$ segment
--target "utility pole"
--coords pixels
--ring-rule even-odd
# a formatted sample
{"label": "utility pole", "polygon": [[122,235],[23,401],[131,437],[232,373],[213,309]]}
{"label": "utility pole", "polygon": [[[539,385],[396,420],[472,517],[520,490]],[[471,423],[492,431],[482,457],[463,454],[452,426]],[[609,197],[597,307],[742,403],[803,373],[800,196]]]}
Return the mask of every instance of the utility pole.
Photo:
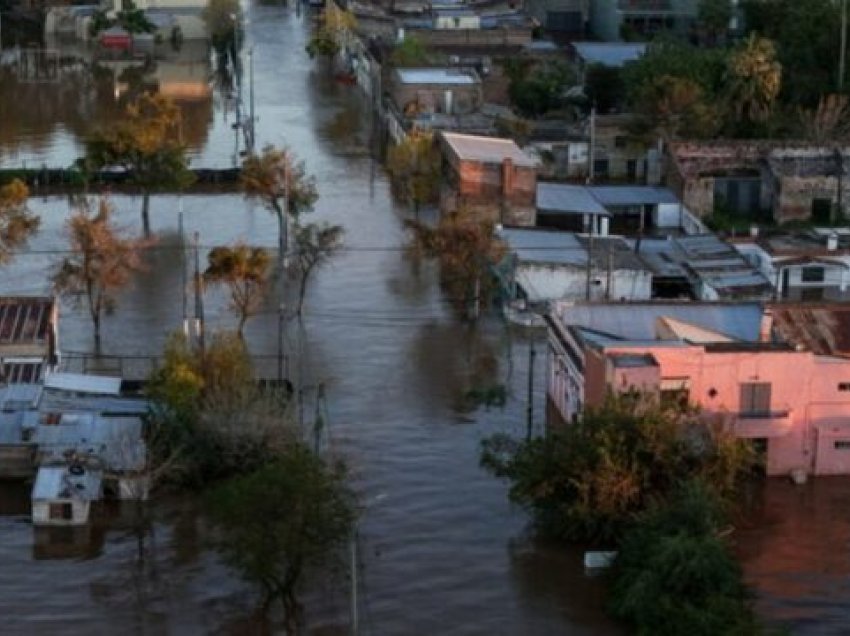
{"label": "utility pole", "polygon": [[612,267],[612,255],[611,242],[610,238],[606,238],[607,256],[607,268],[606,285],[605,296],[606,300],[610,300],[611,296]]}
{"label": "utility pole", "polygon": [[846,58],[847,34],[847,0],[841,0],[841,27],[840,40],[839,63],[838,92],[842,92],[843,88],[845,74]]}
{"label": "utility pole", "polygon": [[358,533],[355,525],[350,542],[350,555],[351,563],[350,567],[351,573],[350,609],[351,633],[352,636],[357,636],[359,632],[358,597],[358,580],[357,547]]}
{"label": "utility pole", "polygon": [[595,149],[595,129],[596,109],[595,104],[591,107],[590,116],[590,120],[588,158],[588,171],[587,184],[589,185],[593,183],[595,176],[595,167],[594,163]]}
{"label": "utility pole", "polygon": [[187,274],[186,251],[183,217],[183,203],[182,196],[179,200],[179,214],[178,218],[181,256],[181,276],[182,298],[182,328],[184,336],[188,343],[189,333],[188,306],[188,287]]}
{"label": "utility pole", "polygon": [[534,341],[534,336],[532,333],[530,343],[528,367],[527,422],[526,440],[530,441],[532,437],[533,427],[533,400],[534,378],[534,364],[536,353]]}
{"label": "utility pole", "polygon": [[249,103],[250,125],[250,144],[248,149],[249,153],[254,153],[255,135],[255,110],[254,87],[254,64],[253,45],[249,50],[248,54],[249,58]]}
{"label": "utility pole", "polygon": [[593,221],[591,217],[590,231],[588,237],[587,257],[586,268],[586,300],[590,301],[592,298],[591,290],[592,286],[593,252],[594,246]]}
{"label": "utility pole", "polygon": [[200,271],[199,248],[199,232],[194,232],[194,266],[195,296],[195,327],[200,351],[203,359],[205,352],[205,336],[204,317],[202,279]]}
{"label": "utility pole", "polygon": [[288,151],[285,151],[284,158],[283,174],[284,182],[284,191],[282,212],[280,221],[279,236],[279,266],[282,271],[288,264],[289,229],[288,225],[290,201],[290,157]]}
{"label": "utility pole", "polygon": [[282,387],[284,374],[283,365],[283,360],[284,356],[283,345],[284,317],[285,307],[285,303],[280,303],[278,309],[278,327],[277,374],[278,388]]}

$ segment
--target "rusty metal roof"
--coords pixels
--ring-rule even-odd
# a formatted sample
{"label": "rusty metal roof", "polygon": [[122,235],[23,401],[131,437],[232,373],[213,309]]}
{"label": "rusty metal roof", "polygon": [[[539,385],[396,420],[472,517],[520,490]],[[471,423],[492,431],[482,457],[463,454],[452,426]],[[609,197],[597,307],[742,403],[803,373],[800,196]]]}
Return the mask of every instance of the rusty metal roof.
{"label": "rusty metal roof", "polygon": [[807,349],[818,355],[828,355],[850,357],[850,304],[786,304],[771,305],[774,332],[781,340]]}
{"label": "rusty metal roof", "polygon": [[7,344],[23,344],[47,341],[50,331],[50,325],[55,301],[49,297],[0,297],[0,346]]}

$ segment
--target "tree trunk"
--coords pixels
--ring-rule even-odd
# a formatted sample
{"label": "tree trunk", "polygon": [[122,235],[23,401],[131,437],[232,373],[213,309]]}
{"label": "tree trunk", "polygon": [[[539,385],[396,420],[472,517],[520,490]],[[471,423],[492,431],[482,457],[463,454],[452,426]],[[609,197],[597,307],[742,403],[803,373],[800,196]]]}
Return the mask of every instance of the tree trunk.
{"label": "tree trunk", "polygon": [[143,233],[147,238],[151,233],[149,212],[150,202],[150,194],[148,191],[144,191],[143,193],[142,212]]}
{"label": "tree trunk", "polygon": [[278,218],[279,228],[279,266],[282,271],[284,268],[287,254],[288,238],[288,226],[285,212],[280,206],[276,206],[275,210]]}
{"label": "tree trunk", "polygon": [[296,312],[300,319],[302,311],[305,298],[308,280],[311,270],[312,269],[308,269],[303,271],[300,280],[298,302]]}
{"label": "tree trunk", "polygon": [[241,314],[237,327],[237,335],[240,340],[244,340],[243,330],[245,325],[248,318],[248,314]]}
{"label": "tree trunk", "polygon": [[100,332],[101,318],[99,311],[94,311],[91,313],[93,322],[94,332],[95,351],[99,354],[101,350],[101,330]]}

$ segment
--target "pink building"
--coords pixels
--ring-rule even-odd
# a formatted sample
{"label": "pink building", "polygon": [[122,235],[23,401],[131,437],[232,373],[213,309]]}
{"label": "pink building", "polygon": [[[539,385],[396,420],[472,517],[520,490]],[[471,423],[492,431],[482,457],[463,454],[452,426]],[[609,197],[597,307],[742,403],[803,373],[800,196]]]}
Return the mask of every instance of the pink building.
{"label": "pink building", "polygon": [[657,394],[662,401],[674,400],[698,404],[708,416],[720,418],[737,436],[750,440],[766,453],[766,468],[769,475],[787,474],[796,469],[815,474],[850,474],[850,358],[820,352],[799,342],[790,342],[774,328],[772,311],[755,304],[661,304],[639,303],[611,305],[577,305],[560,307],[549,317],[550,367],[548,392],[550,423],[568,422],[586,406],[600,405],[607,394],[636,389]]}

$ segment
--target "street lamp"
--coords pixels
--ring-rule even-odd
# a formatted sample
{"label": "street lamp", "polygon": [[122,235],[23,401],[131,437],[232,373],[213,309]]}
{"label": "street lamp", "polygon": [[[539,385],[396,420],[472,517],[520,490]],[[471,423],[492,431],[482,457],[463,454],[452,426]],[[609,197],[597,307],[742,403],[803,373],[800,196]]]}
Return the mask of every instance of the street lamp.
{"label": "street lamp", "polygon": [[277,362],[277,374],[278,386],[281,387],[283,383],[284,373],[284,354],[283,339],[285,315],[285,304],[280,302],[278,309],[278,339]]}

